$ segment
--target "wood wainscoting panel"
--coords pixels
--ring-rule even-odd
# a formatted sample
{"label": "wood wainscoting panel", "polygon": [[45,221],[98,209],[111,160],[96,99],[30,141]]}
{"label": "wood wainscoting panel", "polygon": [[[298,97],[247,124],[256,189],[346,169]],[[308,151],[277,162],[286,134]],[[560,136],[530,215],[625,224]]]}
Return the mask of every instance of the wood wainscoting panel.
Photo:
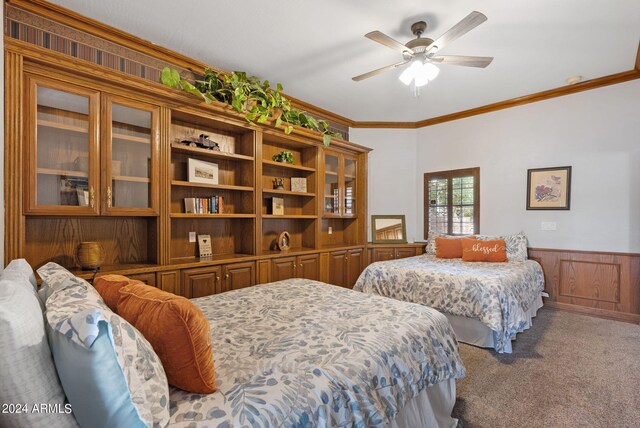
{"label": "wood wainscoting panel", "polygon": [[620,303],[620,264],[583,261],[569,260],[560,260],[560,266],[559,297],[565,297],[571,299],[570,303],[578,302],[582,300],[590,300],[600,302],[610,303],[614,305],[607,309],[617,310],[615,306]]}
{"label": "wood wainscoting panel", "polygon": [[550,294],[545,303],[552,307],[640,324],[640,254],[543,249],[529,248],[529,258],[541,264],[545,275],[545,291]]}

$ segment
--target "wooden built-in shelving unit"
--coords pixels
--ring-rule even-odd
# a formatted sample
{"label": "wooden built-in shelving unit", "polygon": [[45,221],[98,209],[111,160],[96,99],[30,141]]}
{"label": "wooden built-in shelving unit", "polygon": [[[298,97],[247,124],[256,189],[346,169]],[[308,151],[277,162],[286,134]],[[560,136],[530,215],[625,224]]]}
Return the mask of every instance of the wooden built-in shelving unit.
{"label": "wooden built-in shelving unit", "polygon": [[[8,192],[6,240],[18,242],[5,245],[7,260],[24,257],[36,268],[49,261],[56,261],[86,279],[93,273],[80,271],[74,256],[79,241],[99,241],[105,249],[105,260],[99,274],[124,273],[173,292],[193,297],[295,276],[316,279],[350,287],[365,266],[366,222],[366,166],[368,149],[336,138],[328,149],[324,147],[320,133],[296,127],[290,135],[269,125],[249,124],[244,117],[222,103],[204,104],[184,93],[128,76],[121,80],[117,71],[108,70],[110,79],[101,78],[106,70],[96,65],[72,66],[65,55],[51,51],[33,52],[23,49],[7,53],[21,59],[10,63],[20,68],[7,73],[6,86],[25,89],[7,99],[7,120],[22,125],[7,130],[7,163],[22,165],[22,172],[5,170],[6,181],[16,188]],[[222,197],[224,209],[222,213],[196,214],[186,212],[184,198],[207,198]],[[189,180],[189,159],[217,164],[217,183],[198,183]],[[197,243],[189,240],[190,232],[211,237],[213,256],[200,258]],[[198,138],[202,133],[220,145],[217,151],[181,143]],[[285,149],[293,154],[294,164],[275,162],[272,157]],[[277,239],[284,230],[290,234],[289,251],[277,250]],[[291,178],[305,179],[307,191],[292,191]],[[273,213],[273,197],[283,200],[283,213]],[[285,188],[274,188],[275,179],[281,179]]]}

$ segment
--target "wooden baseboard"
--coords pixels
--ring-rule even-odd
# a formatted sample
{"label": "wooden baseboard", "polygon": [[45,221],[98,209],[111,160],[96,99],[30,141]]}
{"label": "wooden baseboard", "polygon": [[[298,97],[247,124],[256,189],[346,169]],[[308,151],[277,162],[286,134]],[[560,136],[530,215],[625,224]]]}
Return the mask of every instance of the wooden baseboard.
{"label": "wooden baseboard", "polygon": [[640,324],[640,315],[606,310],[596,308],[592,308],[544,300],[544,307],[552,309],[570,312],[618,321],[636,324]]}

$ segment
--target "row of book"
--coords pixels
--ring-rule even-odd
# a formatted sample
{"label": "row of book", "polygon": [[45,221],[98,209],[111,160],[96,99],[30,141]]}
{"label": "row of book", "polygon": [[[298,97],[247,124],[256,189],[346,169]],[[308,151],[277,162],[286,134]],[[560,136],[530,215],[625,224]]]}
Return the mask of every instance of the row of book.
{"label": "row of book", "polygon": [[185,213],[200,214],[220,214],[224,213],[224,201],[223,196],[213,196],[206,198],[184,198],[185,209]]}

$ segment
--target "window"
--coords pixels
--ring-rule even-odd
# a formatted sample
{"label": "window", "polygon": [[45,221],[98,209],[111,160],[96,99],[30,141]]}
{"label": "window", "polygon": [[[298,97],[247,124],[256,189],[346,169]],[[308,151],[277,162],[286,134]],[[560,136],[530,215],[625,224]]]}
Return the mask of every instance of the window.
{"label": "window", "polygon": [[444,233],[452,235],[467,235],[479,233],[479,168],[470,168],[465,169],[426,173],[424,177],[425,204],[424,213],[425,225],[424,232],[427,240],[429,233]]}

